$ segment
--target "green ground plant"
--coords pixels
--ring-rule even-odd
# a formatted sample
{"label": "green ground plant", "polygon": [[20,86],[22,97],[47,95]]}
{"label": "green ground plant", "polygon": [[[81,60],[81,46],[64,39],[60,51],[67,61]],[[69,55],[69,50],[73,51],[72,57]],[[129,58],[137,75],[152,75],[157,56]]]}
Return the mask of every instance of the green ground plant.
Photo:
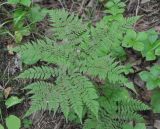
{"label": "green ground plant", "polygon": [[124,39],[122,43],[122,46],[128,48],[132,48],[137,51],[141,52],[142,56],[146,58],[147,62],[148,61],[156,60],[157,56],[160,56],[160,40],[158,38],[158,33],[154,31],[156,30],[150,29],[152,30],[150,30],[143,32],[136,32],[133,30],[129,30],[127,31],[125,37],[124,35]]}
{"label": "green ground plant", "polygon": [[[36,28],[36,23],[37,23],[43,20],[46,15],[47,11],[47,9],[42,8],[38,5],[34,4],[33,5],[31,0],[8,0],[6,3],[1,5],[1,6],[8,5],[12,8],[13,8],[10,13],[11,14],[10,19],[9,17],[7,21],[2,21],[5,23],[3,24],[2,22],[1,26],[2,32],[1,30],[1,35],[6,34],[10,35],[15,41],[17,43],[21,43],[22,40],[24,36],[28,36],[32,33],[33,33]],[[4,25],[8,23],[12,23],[12,30],[8,30]],[[39,15],[36,14],[39,13]]]}
{"label": "green ground plant", "polygon": [[[5,123],[2,123],[6,125],[2,125],[0,122],[0,129],[5,129],[3,128],[7,127],[7,129],[20,129],[21,125],[21,121],[20,118],[15,115],[8,114],[10,115],[5,118]],[[8,109],[22,102],[22,99],[19,99],[19,98],[15,96],[13,96],[9,97],[9,98],[5,100],[5,105],[7,109]],[[1,121],[3,121],[3,115],[4,114],[0,113],[1,117]],[[1,102],[0,104],[2,105]]]}
{"label": "green ground plant", "polygon": [[148,37],[146,41],[144,41],[144,48],[142,52],[143,57],[145,57],[147,61],[149,61],[156,60],[159,55],[160,57],[160,40],[158,38],[158,32],[156,32],[156,31],[152,29],[152,30],[147,31],[147,37]]}
{"label": "green ground plant", "polygon": [[[129,122],[133,121],[136,123],[144,123],[142,116],[137,112],[144,110],[149,110],[148,106],[137,100],[132,98],[128,91],[128,90],[135,91],[134,86],[125,76],[127,66],[122,65],[120,60],[125,57],[125,52],[122,44],[126,35],[127,39],[126,44],[133,39],[127,35],[128,29],[133,29],[132,26],[134,24],[138,17],[124,18],[122,14],[124,10],[121,5],[125,4],[115,0],[114,2],[111,1],[108,6],[110,16],[104,16],[102,20],[98,22],[95,26],[89,25],[76,15],[63,10],[49,10],[48,12],[50,17],[49,22],[52,26],[53,38],[50,39],[46,37],[42,39],[30,42],[12,49],[21,55],[22,62],[31,67],[20,74],[16,79],[25,79],[32,80],[32,83],[27,85],[24,89],[27,90],[32,102],[30,109],[27,112],[25,116],[31,115],[33,113],[40,110],[49,110],[55,112],[59,110],[64,114],[66,120],[70,119],[69,117],[74,115],[78,118],[84,129],[126,129]],[[142,43],[140,34],[135,34],[133,38],[137,38],[133,41],[137,44]],[[117,8],[117,4],[120,8],[118,16],[113,14],[113,8]],[[42,62],[42,66],[32,66],[38,63]],[[138,50],[143,50],[140,44],[140,48],[134,47]],[[132,128],[139,129],[137,126]],[[99,82],[96,81],[98,78]]]}
{"label": "green ground plant", "polygon": [[[17,116],[13,115],[8,115],[10,116],[6,117],[5,122],[6,120],[6,125],[7,129],[20,129],[21,125],[21,121]],[[0,129],[4,129],[4,128],[0,123]]]}
{"label": "green ground plant", "polygon": [[142,71],[140,74],[141,79],[146,82],[147,89],[150,90],[151,90],[152,94],[151,99],[151,104],[153,111],[153,112],[158,113],[160,113],[160,89],[159,90],[160,84],[160,67],[159,65],[155,65],[151,67],[149,71]]}
{"label": "green ground plant", "polygon": [[160,66],[158,65],[154,65],[154,67],[153,65],[149,71],[142,71],[140,74],[141,79],[147,83],[146,85],[149,90],[152,90],[159,87],[160,85],[160,77],[159,79],[160,71]]}

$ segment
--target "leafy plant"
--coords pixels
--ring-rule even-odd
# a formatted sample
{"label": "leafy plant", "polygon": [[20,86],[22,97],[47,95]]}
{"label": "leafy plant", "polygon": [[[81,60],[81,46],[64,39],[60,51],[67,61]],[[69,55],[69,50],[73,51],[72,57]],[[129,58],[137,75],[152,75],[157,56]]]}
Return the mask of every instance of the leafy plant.
{"label": "leafy plant", "polygon": [[30,128],[32,124],[32,121],[28,119],[25,119],[21,122],[23,122],[23,127],[26,128]]}
{"label": "leafy plant", "polygon": [[147,83],[146,85],[149,90],[153,90],[151,91],[152,93],[151,100],[151,104],[153,111],[153,112],[158,113],[160,112],[160,103],[159,105],[160,101],[159,102],[160,94],[160,89],[159,91],[160,83],[160,66],[158,65],[153,65],[155,66],[151,67],[150,71],[142,71],[140,74],[141,79]]}
{"label": "leafy plant", "polygon": [[[121,129],[123,124],[125,124],[131,120],[142,120],[141,116],[137,114],[137,111],[145,110],[149,108],[137,100],[131,99],[127,93],[127,90],[124,90],[127,95],[125,97],[122,95],[118,96],[122,87],[134,89],[133,85],[124,75],[126,68],[117,61],[119,57],[116,53],[116,49],[124,51],[121,45],[123,34],[128,30],[124,27],[131,27],[136,18],[130,18],[128,19],[122,18],[120,22],[116,21],[107,25],[105,18],[94,26],[89,27],[87,23],[83,22],[79,17],[74,14],[70,14],[64,10],[51,10],[49,12],[53,35],[52,39],[45,38],[41,40],[34,41],[14,48],[14,51],[20,54],[22,60],[25,64],[32,65],[38,62],[46,62],[44,65],[31,67],[20,74],[16,79],[31,79],[36,81],[26,86],[24,89],[28,90],[31,97],[32,104],[26,115],[27,116],[39,110],[50,110],[55,112],[59,109],[61,110],[67,119],[68,119],[70,113],[75,113],[81,122],[82,123],[83,115],[84,111],[87,110],[85,114],[88,112],[89,118],[93,125],[88,128],[97,127],[97,124],[103,126],[98,126],[98,129]],[[96,81],[96,78],[108,85],[101,85],[107,90],[103,93],[104,90],[100,88]],[[115,30],[112,29],[115,28],[120,32],[115,35]],[[91,124],[85,121],[85,129],[88,124]],[[104,124],[107,120],[108,125]],[[107,115],[104,117],[103,113]]]}
{"label": "leafy plant", "polygon": [[144,32],[137,33],[133,30],[129,30],[125,33],[127,34],[124,36],[123,44],[122,42],[123,47],[128,47],[126,48],[132,47],[136,50],[138,51],[142,51],[144,48],[144,42],[147,38],[147,34]]}
{"label": "leafy plant", "polygon": [[20,99],[16,96],[12,96],[6,100],[5,103],[6,107],[9,108],[17,104],[21,103],[23,99]]}
{"label": "leafy plant", "polygon": [[[105,96],[99,98],[100,108],[99,114],[99,118],[97,119],[92,115],[91,114],[87,120],[86,120],[84,125],[84,129],[122,129],[126,123],[131,122],[129,121],[134,120],[135,122],[139,122],[142,121],[143,123],[143,119],[138,113],[137,115],[137,111],[145,110],[149,108],[144,104],[142,104],[142,102],[137,101],[130,98],[128,93],[126,89],[124,89],[121,87],[117,88],[116,86],[114,87],[106,86],[104,90],[103,88],[103,94],[104,92]],[[130,129],[132,128],[127,128]]]}
{"label": "leafy plant", "polygon": [[10,22],[14,23],[12,25],[13,30],[10,31],[3,26],[3,32],[0,34],[6,34],[6,33],[10,35],[14,39],[16,43],[20,43],[22,40],[24,36],[26,36],[30,35],[31,31],[32,33],[34,29],[37,22],[39,22],[43,20],[47,12],[47,9],[43,9],[39,7],[41,6],[36,5],[32,5],[31,7],[31,0],[8,0],[8,3],[6,3],[12,7],[13,3],[15,5],[15,9],[13,11],[12,9],[11,17],[13,18],[8,20],[10,21],[4,21],[4,23]]}
{"label": "leafy plant", "polygon": [[146,85],[149,90],[152,90],[160,86],[160,78],[159,80],[160,72],[160,66],[158,65],[154,65],[154,67],[153,65],[149,71],[143,71],[139,74],[142,80],[145,81],[146,81],[147,84]]}
{"label": "leafy plant", "polygon": [[159,100],[160,96],[160,90],[158,89],[156,89],[152,91],[151,102],[152,108],[154,113],[160,113],[160,98]]}
{"label": "leafy plant", "polygon": [[105,6],[107,8],[106,12],[112,14],[114,16],[120,14],[121,14],[125,11],[124,7],[126,6],[123,1],[122,3],[121,0],[111,0],[107,2]]}
{"label": "leafy plant", "polygon": [[8,129],[20,129],[21,125],[20,119],[16,116],[15,115],[11,115],[7,117],[6,120],[6,125]]}
{"label": "leafy plant", "polygon": [[93,36],[94,39],[93,42],[100,42],[100,44],[102,44],[100,49],[101,49],[99,54],[106,54],[111,51],[112,51],[112,53],[115,57],[120,59],[123,60],[125,59],[125,54],[126,54],[123,47],[121,45],[125,34],[129,27],[131,29],[133,24],[137,21],[138,17],[124,18],[123,15],[117,16],[115,17],[111,15],[107,16],[104,16],[102,20],[96,24],[96,28],[91,28],[91,32]]}
{"label": "leafy plant", "polygon": [[157,58],[155,57],[160,55],[160,40],[158,40],[158,33],[154,31],[156,30],[150,29],[152,30],[149,30],[145,32],[136,32],[133,30],[129,30],[127,31],[123,41],[122,46],[128,48],[133,48],[135,50],[140,51],[143,57],[147,57],[146,58],[147,61],[154,60]]}
{"label": "leafy plant", "polygon": [[[21,125],[21,121],[20,120],[17,116],[13,115],[9,115],[6,119],[6,125],[8,129],[20,129]],[[4,129],[4,128],[0,123],[0,129]]]}
{"label": "leafy plant", "polygon": [[160,40],[158,40],[158,34],[159,33],[155,32],[155,30],[150,30],[145,33],[147,33],[147,37],[148,37],[146,41],[144,41],[145,46],[144,44],[144,50],[142,52],[142,56],[143,54],[144,58],[145,56],[147,61],[154,60],[155,60],[157,56],[160,56]]}

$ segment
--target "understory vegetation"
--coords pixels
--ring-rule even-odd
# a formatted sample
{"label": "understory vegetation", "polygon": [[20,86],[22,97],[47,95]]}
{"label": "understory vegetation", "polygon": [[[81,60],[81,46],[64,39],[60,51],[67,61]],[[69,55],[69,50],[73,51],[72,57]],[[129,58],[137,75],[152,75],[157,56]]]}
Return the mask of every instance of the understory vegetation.
{"label": "understory vegetation", "polygon": [[[7,51],[13,55],[18,55],[22,64],[22,69],[16,73],[16,76],[11,79],[18,83],[23,83],[18,86],[24,95],[10,95],[10,89],[2,89],[0,101],[8,109],[22,103],[27,99],[29,101],[27,110],[23,115],[23,119],[13,114],[4,115],[2,106],[0,111],[1,119],[0,129],[10,129],[31,128],[32,123],[29,118],[33,114],[40,111],[48,111],[55,114],[60,113],[64,114],[65,121],[75,123],[82,129],[146,129],[147,122],[144,117],[145,112],[152,111],[155,113],[160,113],[160,64],[155,64],[150,68],[138,73],[141,80],[145,82],[145,88],[152,93],[151,102],[142,102],[137,96],[137,88],[128,76],[135,71],[133,69],[133,64],[127,61],[127,51],[131,50],[140,55],[145,61],[152,62],[158,60],[160,53],[160,41],[158,37],[158,33],[153,28],[146,31],[139,32],[134,29],[135,24],[142,16],[124,17],[126,3],[120,0],[111,0],[102,2],[104,6],[103,15],[100,20],[94,23],[90,20],[87,20],[75,13],[65,9],[47,8],[43,8],[29,0],[9,0],[0,4],[0,8],[4,11],[6,6],[12,7],[12,13],[8,14],[10,18],[1,23],[0,30],[0,35],[11,37],[15,46],[9,46]],[[50,35],[41,34],[37,34],[39,28],[36,26],[44,20],[49,27]],[[34,39],[23,40],[35,34]],[[8,25],[12,26],[10,30]]]}

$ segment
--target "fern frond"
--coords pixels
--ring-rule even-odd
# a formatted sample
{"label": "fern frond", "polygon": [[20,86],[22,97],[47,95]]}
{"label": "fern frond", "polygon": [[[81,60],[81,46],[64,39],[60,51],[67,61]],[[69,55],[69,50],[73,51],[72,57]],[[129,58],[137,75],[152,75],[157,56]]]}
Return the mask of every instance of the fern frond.
{"label": "fern frond", "polygon": [[53,68],[46,66],[43,66],[39,67],[34,67],[26,70],[17,77],[17,78],[26,79],[48,79],[52,76],[55,76],[55,72]]}
{"label": "fern frond", "polygon": [[[58,78],[56,82],[56,86],[52,85],[52,84],[41,81],[42,82],[36,82],[29,85],[24,89],[26,89],[30,90],[29,94],[33,94],[33,96],[31,98],[33,105],[32,103],[31,107],[28,112],[27,115],[34,112],[39,108],[39,110],[45,109],[52,110],[56,111],[57,107],[60,107],[66,118],[68,118],[69,113],[73,108],[73,111],[77,114],[81,121],[82,119],[82,114],[84,106],[85,104],[91,112],[96,115],[98,114],[98,103],[96,100],[98,97],[93,85],[88,79],[78,74],[74,74],[76,75],[72,75],[71,77],[63,75],[63,77],[62,78]],[[35,105],[38,105],[36,109],[35,106]],[[48,95],[47,93],[48,91]]]}
{"label": "fern frond", "polygon": [[[101,106],[99,114],[99,118],[97,121],[91,114],[89,117],[86,121],[84,125],[84,129],[93,129],[91,128],[99,129],[100,126],[101,128],[102,129],[122,129],[124,124],[126,124],[131,121],[139,121],[137,122],[143,121],[143,120],[142,116],[137,113],[137,111],[142,111],[143,109],[145,110],[149,109],[148,106],[145,105],[135,100],[134,101],[134,106],[133,108],[127,105],[132,105],[131,103],[132,99],[128,101],[128,99],[126,100],[116,101],[104,99],[102,99],[101,102],[100,106]],[[128,102],[127,104],[121,105],[122,104],[119,104],[124,102]],[[88,126],[91,125],[93,126]],[[141,110],[138,110],[139,109]]]}
{"label": "fern frond", "polygon": [[59,94],[56,92],[55,87],[53,84],[42,81],[38,81],[28,85],[24,88],[30,91],[27,93],[32,95],[31,98],[32,104],[31,106],[25,115],[26,116],[27,116],[33,113],[41,110],[45,110],[48,109],[53,111],[56,112],[59,106],[59,102],[58,98]]}
{"label": "fern frond", "polygon": [[[14,51],[20,54],[23,62],[26,64],[34,64],[40,61],[46,62],[45,66],[35,67],[29,69],[20,74],[17,78],[45,80],[47,81],[38,81],[28,85],[25,89],[28,90],[32,102],[31,106],[26,115],[28,115],[39,110],[50,110],[56,112],[59,108],[63,113],[67,120],[71,112],[77,115],[82,123],[82,118],[83,110],[86,108],[90,115],[85,125],[86,129],[91,129],[92,127],[96,129],[121,129],[123,124],[132,120],[140,120],[141,118],[137,111],[146,110],[146,106],[136,100],[128,99],[128,95],[124,96],[119,92],[122,87],[120,86],[125,86],[131,89],[128,79],[123,74],[125,70],[124,66],[117,60],[121,57],[119,55],[124,55],[124,51],[121,46],[121,42],[126,31],[124,26],[130,26],[134,19],[123,19],[119,22],[114,19],[113,22],[104,19],[94,27],[89,28],[89,26],[85,23],[75,14],[66,12],[65,10],[51,10],[49,13],[53,34],[53,40],[47,39],[34,41],[15,48]],[[106,80],[106,83],[111,86],[105,94],[102,89],[97,94],[98,88],[95,82],[88,78],[94,78],[96,77],[101,80]],[[55,69],[46,65],[55,66],[57,67]],[[118,91],[112,88],[118,88]],[[87,124],[92,124],[92,126],[88,126]]]}
{"label": "fern frond", "polygon": [[30,43],[26,43],[26,44],[15,47],[13,50],[14,51],[20,54],[21,56],[22,62],[26,63],[27,64],[33,64],[39,61],[40,60],[42,60],[47,57],[51,57],[52,52],[51,51],[53,48],[53,44],[54,42],[50,40],[47,37],[45,40],[41,40],[33,41]]}
{"label": "fern frond", "polygon": [[108,56],[107,56],[99,58],[97,57],[98,58],[93,57],[95,58],[89,58],[85,61],[84,66],[81,67],[80,71],[81,71],[95,77],[99,77],[101,79],[106,79],[106,78],[108,79],[110,83],[115,84],[117,83],[123,85],[123,86],[127,86],[128,80],[128,79],[124,77],[123,73],[124,71],[124,67],[118,64],[120,63],[116,62],[114,58],[113,59],[110,55]]}
{"label": "fern frond", "polygon": [[68,41],[74,43],[74,44],[79,43],[83,42],[82,41],[82,36],[80,35],[83,35],[87,30],[87,25],[83,23],[82,24],[82,19],[79,18],[79,17],[72,13],[73,14],[69,14],[67,11],[63,10],[53,10],[49,12],[50,16],[50,21],[52,24],[53,29],[52,29],[54,33],[55,38],[58,40]]}

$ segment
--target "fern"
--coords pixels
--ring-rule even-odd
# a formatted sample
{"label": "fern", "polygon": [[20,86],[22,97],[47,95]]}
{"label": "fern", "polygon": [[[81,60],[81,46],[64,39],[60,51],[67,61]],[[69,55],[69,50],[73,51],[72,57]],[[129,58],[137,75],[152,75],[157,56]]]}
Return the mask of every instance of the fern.
{"label": "fern", "polygon": [[[138,122],[143,121],[143,119],[138,113],[137,115],[137,111],[141,111],[149,109],[146,105],[141,102],[130,98],[125,96],[126,95],[125,90],[114,87],[106,87],[108,92],[109,91],[111,92],[107,95],[102,97],[100,97],[99,102],[100,104],[99,119],[97,119],[91,114],[90,114],[88,119],[85,121],[84,125],[84,129],[122,129],[124,125],[133,120]],[[121,97],[122,94],[125,97]],[[105,90],[104,90],[105,92],[107,91]],[[111,95],[112,97],[109,96]]]}
{"label": "fern", "polygon": [[55,113],[59,106],[67,119],[69,114],[69,113],[72,108],[79,117],[81,120],[82,118],[83,105],[86,105],[96,116],[98,113],[98,109],[99,105],[97,101],[96,100],[98,97],[94,88],[93,84],[86,78],[78,74],[74,74],[71,76],[63,75],[57,78],[56,82],[56,86],[52,85],[54,84],[43,82],[44,81],[38,82],[36,82],[29,85],[25,88],[30,90],[29,94],[34,94],[31,98],[33,103],[30,108],[26,115],[30,115],[30,114],[39,110],[43,110],[47,109],[55,111]]}
{"label": "fern", "polygon": [[74,15],[73,13],[71,14],[70,14],[64,10],[52,10],[50,13],[50,21],[52,22],[51,26],[52,24],[53,30],[52,28],[54,35],[55,39],[58,40],[68,41],[77,44],[75,43],[80,43],[82,40],[83,39],[82,36],[87,30],[87,24],[83,24],[81,19],[79,19],[79,17]]}
{"label": "fern", "polygon": [[[147,109],[145,105],[133,100],[124,98],[118,96],[121,100],[115,100],[114,96],[103,97],[105,96],[98,90],[95,78],[97,78],[113,86],[118,85],[117,88],[120,89],[124,86],[133,90],[133,86],[124,75],[125,67],[118,61],[119,57],[117,55],[115,50],[117,49],[123,50],[121,43],[125,30],[123,29],[124,25],[130,25],[129,21],[125,20],[124,24],[116,22],[116,29],[119,29],[120,33],[117,37],[113,31],[114,26],[107,22],[108,26],[105,19],[99,22],[96,27],[90,27],[77,16],[73,14],[70,14],[64,10],[51,10],[49,13],[53,34],[53,39],[44,38],[43,40],[39,40],[16,47],[14,51],[20,54],[23,62],[26,64],[35,64],[38,62],[45,62],[45,65],[30,68],[21,73],[17,78],[24,79],[32,79],[33,82],[25,87],[31,97],[32,104],[26,115],[27,116],[39,110],[50,110],[55,112],[59,109],[61,110],[67,119],[68,119],[70,113],[75,113],[82,123],[82,115],[85,108],[91,114],[85,125],[86,129],[90,122],[94,128],[103,129],[109,128],[118,129],[122,123],[125,123],[131,120],[141,119],[140,115],[137,114],[136,111]],[[105,93],[109,93],[113,90],[107,87],[108,91]],[[117,95],[120,92],[116,92]]]}
{"label": "fern", "polygon": [[43,66],[41,67],[35,67],[28,69],[19,75],[17,78],[30,79],[48,79],[53,75],[54,77],[55,73],[54,69],[50,68],[52,67]]}

